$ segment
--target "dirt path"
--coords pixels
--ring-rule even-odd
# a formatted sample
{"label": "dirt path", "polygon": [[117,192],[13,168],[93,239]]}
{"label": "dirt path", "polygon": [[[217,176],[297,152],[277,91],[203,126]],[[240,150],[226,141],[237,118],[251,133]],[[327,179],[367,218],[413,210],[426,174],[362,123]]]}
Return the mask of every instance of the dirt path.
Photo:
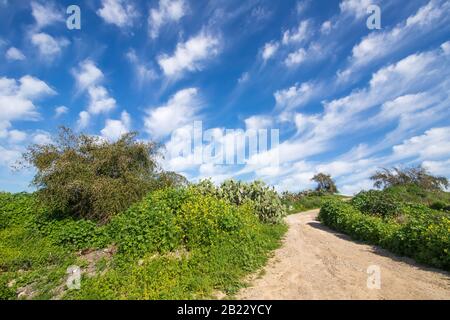
{"label": "dirt path", "polygon": [[[251,286],[243,290],[237,295],[237,299],[450,299],[450,274],[438,270],[424,267],[415,263],[410,259],[398,257],[380,248],[355,242],[348,237],[332,231],[315,220],[319,210],[315,210],[286,217],[289,228],[281,248],[276,251],[274,256],[264,270],[262,277],[253,280]],[[381,273],[381,289],[367,289],[367,282],[368,277],[367,268],[372,265],[379,266]]]}

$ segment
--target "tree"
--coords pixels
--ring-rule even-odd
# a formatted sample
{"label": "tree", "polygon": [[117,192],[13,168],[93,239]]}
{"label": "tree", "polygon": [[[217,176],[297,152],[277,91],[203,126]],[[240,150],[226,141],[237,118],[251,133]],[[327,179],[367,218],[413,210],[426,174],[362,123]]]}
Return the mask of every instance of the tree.
{"label": "tree", "polygon": [[159,189],[166,188],[176,188],[185,187],[189,185],[189,180],[188,182],[187,178],[182,175],[175,172],[169,171],[163,171],[157,174],[156,175],[155,184],[155,188]]}
{"label": "tree", "polygon": [[374,181],[374,187],[379,188],[386,188],[394,186],[407,185],[416,185],[426,190],[441,190],[448,187],[449,185],[448,179],[444,177],[432,176],[427,170],[421,166],[415,166],[417,167],[403,168],[403,169],[395,167],[391,169],[382,168],[369,178]]}
{"label": "tree", "polygon": [[330,175],[322,173],[317,173],[311,180],[316,182],[318,184],[316,188],[316,191],[322,193],[333,194],[338,192],[337,188],[334,181]]}
{"label": "tree", "polygon": [[37,194],[41,202],[55,210],[66,212],[72,215],[106,222],[110,217],[127,208],[133,203],[139,200],[153,188],[157,166],[156,158],[159,153],[159,146],[153,142],[145,143],[136,141],[137,132],[124,134],[117,142],[109,142],[99,137],[82,134],[76,134],[68,128],[61,127],[55,142],[44,144],[36,144],[29,147],[27,152],[23,155],[24,163],[35,167],[36,171],[32,184],[38,189]]}

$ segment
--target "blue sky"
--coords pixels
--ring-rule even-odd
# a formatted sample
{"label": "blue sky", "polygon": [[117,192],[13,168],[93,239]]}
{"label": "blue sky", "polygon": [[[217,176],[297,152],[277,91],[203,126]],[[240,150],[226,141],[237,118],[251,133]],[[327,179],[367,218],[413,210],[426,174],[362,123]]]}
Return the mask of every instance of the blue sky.
{"label": "blue sky", "polygon": [[[219,182],[228,178],[261,179],[281,190],[301,190],[312,186],[310,179],[316,172],[327,172],[335,178],[341,191],[350,194],[373,186],[368,177],[379,167],[422,164],[435,174],[450,177],[450,2],[435,0],[394,1],[348,0],[253,1],[231,0],[200,1],[178,0],[133,1],[129,0],[64,1],[40,1],[0,0],[0,189],[8,191],[28,190],[33,170],[13,171],[11,167],[30,143],[50,142],[59,124],[111,140],[128,131],[139,131],[141,140],[158,140],[166,145],[161,165],[166,169],[183,173],[193,181],[207,177]],[[199,163],[192,161],[192,155],[179,152],[184,137],[182,132],[192,132],[193,121],[202,121],[203,129],[218,133],[215,143],[222,144],[235,137],[236,133],[222,134],[224,129],[279,129],[279,146],[258,155],[259,161],[236,165],[222,165],[206,161]],[[381,30],[369,30],[366,25],[367,9],[373,3],[381,8]],[[73,3],[81,8],[81,30],[68,30],[66,9]]]}

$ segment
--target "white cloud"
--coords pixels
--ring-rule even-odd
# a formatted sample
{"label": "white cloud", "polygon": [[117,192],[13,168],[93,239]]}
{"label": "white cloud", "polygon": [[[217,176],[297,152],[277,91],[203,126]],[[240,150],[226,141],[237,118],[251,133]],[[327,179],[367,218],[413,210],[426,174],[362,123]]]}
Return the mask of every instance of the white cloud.
{"label": "white cloud", "polygon": [[193,121],[197,117],[197,113],[201,107],[202,104],[199,98],[197,88],[190,88],[181,90],[171,97],[168,102],[164,105],[148,110],[147,115],[144,121],[145,127],[148,133],[155,138],[162,138],[172,133],[176,129],[180,128]]}
{"label": "white cloud", "polygon": [[145,83],[149,81],[154,80],[158,78],[158,76],[154,70],[142,62],[141,62],[136,53],[135,50],[131,49],[127,52],[126,56],[127,58],[134,68],[135,74],[137,78],[139,85],[141,86]]}
{"label": "white cloud", "polygon": [[15,144],[21,142],[25,140],[27,136],[25,132],[13,129],[14,130],[9,130],[12,125],[9,121],[0,121],[0,139],[6,140],[8,144]]}
{"label": "white cloud", "polygon": [[15,162],[21,158],[22,154],[22,150],[12,149],[7,149],[4,147],[0,145],[0,165],[7,166],[12,166]]}
{"label": "white cloud", "polygon": [[18,49],[14,47],[12,47],[8,49],[5,55],[6,58],[11,61],[17,60],[18,61],[25,60],[25,55]]}
{"label": "white cloud", "polygon": [[269,129],[273,124],[273,120],[271,117],[267,116],[252,116],[244,120],[246,121],[245,122],[246,128],[247,130],[254,129],[256,130],[261,129]]}
{"label": "white cloud", "polygon": [[87,111],[83,111],[79,113],[79,118],[77,122],[77,126],[78,130],[80,130],[84,129],[89,125],[91,116],[90,115]]}
{"label": "white cloud", "polygon": [[[92,115],[96,115],[102,113],[107,113],[116,107],[116,100],[110,96],[108,90],[100,84],[104,79],[103,72],[96,66],[94,62],[88,59],[81,62],[78,69],[73,69],[72,74],[76,80],[77,86],[80,91],[87,91],[89,101],[87,111]],[[84,116],[85,120],[86,116]]]}
{"label": "white cloud", "polygon": [[102,0],[102,8],[98,9],[97,13],[106,23],[113,24],[120,28],[132,26],[134,21],[138,16],[138,13],[132,3],[132,1],[124,0]]}
{"label": "white cloud", "polygon": [[17,130],[11,130],[10,132],[9,130],[9,134],[10,142],[13,143],[17,143],[22,142],[27,138],[27,134],[25,132]]}
{"label": "white cloud", "polygon": [[300,15],[304,13],[305,11],[309,6],[311,1],[309,0],[301,0],[303,1],[298,1],[296,5],[296,11],[298,15]]}
{"label": "white cloud", "polygon": [[283,35],[282,42],[285,46],[286,45],[293,43],[301,43],[308,39],[311,35],[309,24],[310,24],[308,20],[305,20],[300,22],[299,26],[295,29],[285,31]]}
{"label": "white cloud", "polygon": [[57,94],[52,88],[51,88],[43,81],[28,75],[23,77],[19,80],[20,86],[18,92],[20,96],[32,99],[38,99],[44,96]]}
{"label": "white cloud", "polygon": [[316,115],[305,115],[298,113],[296,113],[294,119],[295,124],[298,133],[303,133],[307,131],[307,130],[311,130],[319,121],[319,117]]}
{"label": "white cloud", "polygon": [[280,90],[275,92],[274,95],[276,103],[276,107],[279,109],[293,109],[305,104],[314,93],[316,89],[313,83],[307,82],[301,84],[297,84],[287,89]]}
{"label": "white cloud", "polygon": [[63,48],[69,45],[71,43],[67,39],[63,38],[56,39],[48,34],[40,32],[42,33],[38,33],[32,34],[31,38],[31,42],[38,48],[39,52],[43,57],[48,58],[53,58],[61,53]]}
{"label": "white cloud", "polygon": [[119,120],[108,119],[107,118],[105,127],[101,130],[101,133],[103,137],[111,141],[114,141],[118,139],[124,134],[130,131],[131,123],[131,119],[129,114],[125,111],[123,111],[121,115],[121,119]]}
{"label": "white cloud", "polygon": [[52,141],[50,133],[40,130],[38,130],[37,133],[34,134],[32,138],[32,142],[36,144],[48,144],[52,143]]}
{"label": "white cloud", "polygon": [[176,22],[186,15],[189,9],[187,1],[182,0],[160,0],[158,9],[154,8],[150,9],[148,20],[149,30],[150,37],[154,39],[158,37],[161,27],[165,24],[172,22]]}
{"label": "white cloud", "polygon": [[269,59],[274,56],[274,55],[277,51],[279,47],[279,44],[276,42],[268,42],[270,43],[266,43],[264,47],[262,52],[262,56],[265,61]]}
{"label": "white cloud", "polygon": [[404,22],[399,24],[393,28],[384,31],[374,32],[363,38],[361,42],[353,47],[349,65],[345,70],[338,72],[339,79],[343,81],[349,80],[350,76],[362,68],[382,59],[399,50],[411,43],[415,42],[420,36],[428,34],[430,30],[437,29],[441,26],[447,26],[450,19],[450,2],[444,1],[445,2],[431,0],[428,4],[419,9],[416,14],[412,15]]}
{"label": "white cloud", "polygon": [[331,21],[325,21],[321,26],[321,33],[324,34],[329,34],[332,28],[332,24]]}
{"label": "white cloud", "polygon": [[28,75],[26,75],[19,79],[19,81],[4,77],[0,78],[0,110],[2,111],[0,114],[0,121],[6,121],[8,122],[16,120],[33,119],[38,118],[39,114],[35,105],[35,101],[48,96],[55,95],[56,92],[41,80]]}
{"label": "white cloud", "polygon": [[116,107],[116,101],[114,98],[110,97],[108,91],[102,86],[92,86],[88,88],[89,102],[88,109],[89,113],[96,115],[102,113],[106,113],[110,111]]}
{"label": "white cloud", "polygon": [[57,118],[64,114],[68,113],[69,109],[65,106],[59,106],[55,108],[55,117]]}
{"label": "white cloud", "polygon": [[446,159],[448,160],[438,161],[425,161],[423,162],[423,166],[429,170],[431,174],[444,176],[449,177],[450,175],[450,159]]}
{"label": "white cloud", "polygon": [[202,32],[198,35],[189,39],[189,40],[183,43],[178,43],[174,54],[171,56],[165,54],[158,56],[158,63],[166,76],[176,78],[182,76],[187,71],[191,72],[201,70],[204,68],[205,62],[217,55],[219,51],[219,40],[215,37],[206,34]]}
{"label": "white cloud", "polygon": [[448,5],[439,6],[442,1],[438,0],[431,0],[429,3],[419,9],[415,15],[408,17],[406,22],[406,26],[413,26],[411,25],[423,26],[431,24],[441,18],[443,14],[448,13],[449,6]]}
{"label": "white cloud", "polygon": [[79,64],[79,70],[73,69],[71,74],[75,77],[79,90],[83,91],[89,87],[93,86],[97,84],[102,81],[104,77],[103,73],[95,64],[92,60],[87,59],[83,61]]}
{"label": "white cloud", "polygon": [[448,42],[443,43],[441,46],[442,49],[446,55],[450,55],[450,41],[446,41]]}
{"label": "white cloud", "polygon": [[402,158],[417,157],[422,160],[430,160],[439,159],[443,157],[450,157],[450,127],[443,127],[441,128],[433,128],[425,132],[423,135],[410,138],[411,139],[406,140],[401,144],[393,147],[393,156],[397,158]]}
{"label": "white cloud", "polygon": [[239,78],[238,80],[238,84],[240,84],[244,83],[248,81],[250,77],[250,74],[248,72],[244,72]]}
{"label": "white cloud", "polygon": [[63,16],[64,11],[61,9],[56,7],[53,3],[49,1],[44,4],[43,2],[31,1],[32,14],[36,22],[37,30],[47,26],[60,22],[64,22],[64,14]]}
{"label": "white cloud", "polygon": [[291,67],[296,66],[300,64],[306,60],[307,56],[305,49],[301,48],[296,51],[289,54],[284,63],[287,67]]}
{"label": "white cloud", "polygon": [[[294,123],[298,132],[279,145],[277,149],[256,155],[260,158],[268,159],[277,153],[282,169],[276,177],[264,178],[280,187],[292,188],[299,179],[308,177],[318,169],[330,172],[337,176],[342,189],[349,194],[369,186],[368,179],[375,167],[396,165],[400,161],[407,158],[411,161],[443,161],[450,153],[448,129],[437,128],[427,131],[424,135],[409,139],[414,132],[424,127],[428,128],[446,117],[450,100],[446,94],[450,89],[450,80],[449,56],[439,47],[438,49],[411,55],[374,73],[366,88],[354,90],[348,95],[338,99],[323,102],[324,112],[312,115],[296,113],[283,118]],[[340,159],[317,164],[300,172],[293,172],[285,167],[292,167],[295,162],[302,161],[316,155],[331,151],[337,147],[334,141],[344,136],[356,139],[367,134],[367,130],[383,130],[394,125],[394,129],[388,132],[385,138],[368,146],[361,145],[344,155]],[[301,106],[316,89],[310,82],[305,85],[298,85],[275,92],[276,109],[287,110]],[[274,171],[269,160],[261,166],[247,165],[243,172],[265,175]],[[376,153],[389,149],[395,146],[391,155],[375,158],[366,158]],[[436,171],[443,166],[439,163],[435,163]],[[368,119],[368,113],[376,115]]]}
{"label": "white cloud", "polygon": [[341,12],[353,15],[357,18],[361,18],[365,15],[366,15],[368,7],[372,4],[372,0],[344,0],[339,4]]}

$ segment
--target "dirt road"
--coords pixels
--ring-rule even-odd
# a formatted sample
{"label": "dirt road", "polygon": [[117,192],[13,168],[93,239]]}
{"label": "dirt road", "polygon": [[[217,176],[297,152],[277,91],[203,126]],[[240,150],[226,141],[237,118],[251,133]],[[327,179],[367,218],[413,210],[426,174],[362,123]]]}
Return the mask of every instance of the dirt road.
{"label": "dirt road", "polygon": [[[417,299],[450,299],[450,274],[434,269],[425,267],[415,263],[410,259],[398,257],[380,248],[355,242],[346,236],[335,232],[324,226],[316,220],[318,210],[314,210],[286,217],[289,228],[281,248],[276,251],[263,272],[261,277],[250,280],[251,285],[237,294],[237,299]],[[381,284],[380,289],[368,289],[367,282],[369,276],[367,268],[372,265],[379,266]]]}

